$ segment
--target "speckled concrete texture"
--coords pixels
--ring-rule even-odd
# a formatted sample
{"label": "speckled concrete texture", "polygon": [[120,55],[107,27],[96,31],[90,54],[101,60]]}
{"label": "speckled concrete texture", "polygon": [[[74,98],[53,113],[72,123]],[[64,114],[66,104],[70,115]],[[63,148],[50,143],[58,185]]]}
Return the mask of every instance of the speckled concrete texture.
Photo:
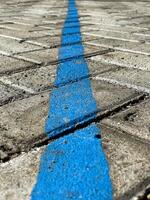
{"label": "speckled concrete texture", "polygon": [[[75,17],[66,23],[66,30],[62,33],[68,7],[68,0],[0,0],[0,200],[28,200],[35,185],[40,167],[40,160],[44,149],[55,146],[58,140],[63,140],[67,138],[72,144],[72,137],[76,138],[76,134],[93,125],[97,126],[100,131],[93,140],[102,146],[109,166],[114,200],[148,200],[150,179],[150,158],[149,154],[150,148],[150,58],[150,1],[117,1],[75,0],[80,24],[80,30]],[[56,96],[60,104],[65,98],[63,94],[66,88],[70,88],[69,96],[74,95],[77,90],[84,97],[85,103],[82,107],[87,107],[86,100],[89,91],[81,87],[85,82],[89,82],[91,86],[91,93],[96,103],[92,118],[88,118],[86,114],[90,112],[90,106],[87,113],[78,106],[71,118],[65,118],[65,125],[68,131],[60,124],[62,113],[60,109],[56,114],[58,122],[56,128],[62,134],[52,140],[45,134],[44,125],[48,115],[49,103],[53,98],[53,91],[57,94],[63,93]],[[85,74],[82,69],[73,69],[74,61],[78,66],[82,64],[81,57],[87,63],[88,69]],[[81,34],[84,51],[79,51],[78,46],[81,41],[76,36],[72,41],[72,36]],[[58,78],[58,66],[67,66],[65,72]],[[94,154],[94,163],[100,162],[100,158]],[[80,149],[81,141],[79,137],[76,147]],[[64,55],[59,57],[60,46]],[[53,133],[52,123],[49,129]],[[62,40],[62,36],[68,38],[67,40]],[[55,108],[60,106],[55,102]],[[88,158],[88,164],[93,160]],[[78,95],[77,101],[82,100]],[[83,117],[78,118],[81,112]]]}

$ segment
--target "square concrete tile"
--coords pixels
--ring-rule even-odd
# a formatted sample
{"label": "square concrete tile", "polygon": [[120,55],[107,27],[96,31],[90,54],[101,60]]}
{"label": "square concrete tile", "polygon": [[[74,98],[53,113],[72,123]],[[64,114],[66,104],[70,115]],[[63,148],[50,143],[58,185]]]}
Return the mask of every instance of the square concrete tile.
{"label": "square concrete tile", "polygon": [[150,143],[150,118],[149,120],[150,112],[150,100],[148,99],[143,102],[139,103],[138,105],[132,106],[127,109],[108,118],[103,120],[102,123],[109,125],[110,125],[127,133],[131,135],[140,140],[145,141],[145,143]]}

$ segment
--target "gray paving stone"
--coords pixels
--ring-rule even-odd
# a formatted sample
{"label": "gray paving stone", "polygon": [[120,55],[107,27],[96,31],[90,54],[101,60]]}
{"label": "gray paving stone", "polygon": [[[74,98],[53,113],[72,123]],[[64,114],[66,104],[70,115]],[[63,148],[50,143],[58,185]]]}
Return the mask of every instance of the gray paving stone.
{"label": "gray paving stone", "polygon": [[101,75],[99,75],[95,78],[101,80],[101,78],[103,78],[109,81],[115,84],[115,83],[117,84],[124,85],[130,88],[130,87],[135,89],[141,91],[145,92],[150,93],[150,72],[148,71],[140,70],[136,69],[132,69],[122,68],[120,66],[120,68],[116,70],[111,72],[111,71],[105,73]]}
{"label": "gray paving stone", "polygon": [[22,23],[31,25],[35,25],[39,26],[45,24],[49,25],[50,24],[54,22],[63,22],[65,17],[66,16],[60,16],[62,17],[51,15],[46,15],[43,19],[43,16],[42,16],[39,18],[31,16],[16,17],[11,20],[13,22]]}
{"label": "gray paving stone", "polygon": [[38,165],[41,153],[42,153],[43,148],[39,149],[37,149],[25,154],[26,153],[22,153],[19,157],[14,159],[7,163],[0,165],[0,186],[1,190],[0,193],[1,199],[6,200],[15,200],[19,198],[20,199],[25,200],[29,199],[30,194],[35,181],[35,178],[38,171]]}
{"label": "gray paving stone", "polygon": [[4,104],[6,102],[7,103],[12,101],[15,100],[16,97],[21,94],[21,92],[16,90],[12,88],[10,88],[5,85],[3,85],[0,81],[0,106]]}
{"label": "gray paving stone", "polygon": [[93,20],[93,24],[95,21],[95,25],[99,28],[97,29],[101,31],[103,30],[105,31],[107,30],[109,32],[114,32],[123,34],[127,34],[131,33],[130,34],[138,32],[142,31],[141,32],[145,31],[143,32],[147,32],[148,31],[144,29],[146,28],[140,28],[137,26],[122,26],[117,24],[113,24],[105,23],[104,22],[99,20],[99,19],[95,17],[95,19],[94,17],[92,21],[90,17],[90,19],[91,23]]}
{"label": "gray paving stone", "polygon": [[145,18],[143,14],[143,17],[139,18],[138,17],[136,18],[123,18],[119,20],[119,24],[132,25],[132,24],[137,25],[141,25],[139,26],[144,27],[145,23],[147,23],[148,22],[149,24],[149,20],[146,16]]}
{"label": "gray paving stone", "polygon": [[138,32],[140,35],[140,33],[144,35],[150,36],[150,30],[146,30],[144,31]]}
{"label": "gray paving stone", "polygon": [[35,69],[32,69],[25,71],[13,74],[9,76],[4,76],[0,78],[0,80],[4,83],[9,81],[11,86],[11,84],[13,84],[17,86],[18,86],[22,87],[22,91],[27,89],[30,90],[34,91],[36,93],[40,91],[52,88],[52,84],[54,81],[57,66],[53,65],[50,66],[44,67],[43,67]]}
{"label": "gray paving stone", "polygon": [[150,44],[145,44],[138,42],[130,42],[117,39],[118,40],[114,39],[104,38],[100,38],[98,42],[98,40],[90,42],[86,42],[86,44],[94,45],[99,46],[104,46],[110,48],[115,48],[113,49],[118,50],[126,52],[139,53],[139,54],[150,55]]}
{"label": "gray paving stone", "polygon": [[111,52],[103,55],[99,55],[91,58],[93,60],[100,61],[106,63],[115,64],[121,66],[123,66],[129,68],[135,68],[147,71],[150,71],[150,57],[146,55],[142,55],[138,54],[124,52],[114,51],[116,52]]}
{"label": "gray paving stone", "polygon": [[134,35],[133,33],[129,32],[118,31],[114,30],[115,31],[111,30],[107,30],[106,28],[106,30],[102,28],[102,30],[96,31],[94,31],[90,33],[85,33],[85,35],[89,35],[97,37],[111,37],[123,40],[132,41],[140,41],[140,40],[142,41],[149,42],[148,38],[145,37],[141,35]]}
{"label": "gray paving stone", "polygon": [[13,39],[6,38],[0,37],[0,47],[1,51],[3,51],[9,53],[16,53],[21,51],[32,50],[33,50],[40,48],[36,46],[31,44],[26,44],[20,43],[17,41]]}
{"label": "gray paving stone", "polygon": [[20,60],[14,58],[1,55],[0,56],[0,75],[3,74],[5,74],[16,71],[20,69],[31,67],[33,66],[33,63],[27,62]]}
{"label": "gray paving stone", "polygon": [[[135,90],[125,88],[127,87],[120,87],[119,85],[115,85],[111,84],[101,81],[95,80],[92,78],[91,79],[91,84],[93,92],[93,95],[97,103],[97,107],[100,111],[109,110],[115,106],[118,105],[118,106],[123,104],[122,103],[130,100],[135,97],[139,96],[139,92],[138,94]],[[115,90],[115,94],[114,92]],[[106,100],[107,98],[107,102]]]}
{"label": "gray paving stone", "polygon": [[[44,31],[48,30],[47,31],[54,29],[55,28],[51,25],[52,26],[48,25],[50,26],[46,25],[48,26],[42,26],[44,27],[40,26],[42,27],[38,26],[40,27],[36,26],[31,27],[27,30],[30,32],[34,32],[37,31],[35,32],[40,31],[46,30]],[[19,26],[20,26],[20,25],[19,24]]]}
{"label": "gray paving stone", "polygon": [[103,147],[106,154],[107,159],[109,163],[110,171],[110,175],[113,187],[113,191],[114,199],[121,200],[129,200],[139,192],[139,190],[146,188],[146,181],[149,177],[150,167],[149,163],[150,161],[150,154],[149,156],[150,146],[147,144],[143,143],[139,141],[127,134],[117,130],[114,127],[110,126],[102,126],[102,137]]}
{"label": "gray paving stone", "polygon": [[[9,75],[0,77],[0,81],[1,81],[4,83],[10,82],[10,86],[12,84],[22,87],[22,90],[26,89],[35,91],[35,93],[39,92],[40,91],[48,89],[52,89],[52,84],[54,81],[56,73],[57,65],[52,65],[44,67],[38,68],[37,68],[21,72]],[[92,76],[97,74],[102,73],[111,69],[115,69],[118,67],[114,65],[103,64],[99,62],[87,60],[88,65],[89,69],[89,75]]]}
{"label": "gray paving stone", "polygon": [[[5,28],[6,29],[2,28],[0,30],[0,34],[7,36],[18,38],[23,39],[35,37],[39,37],[47,35],[51,33],[51,32],[54,33],[54,30],[49,31],[49,30],[38,31],[34,32],[29,32],[25,30],[19,30],[19,31],[14,29],[13,31],[13,29]],[[55,35],[57,33],[56,31]]]}
{"label": "gray paving stone", "polygon": [[146,142],[144,143],[150,143],[150,123],[149,119],[150,113],[150,101],[149,99],[135,106],[129,107],[128,109],[116,114],[115,115],[103,120],[103,123],[117,128],[122,130],[123,131],[128,133],[138,139],[138,138],[144,141]]}
{"label": "gray paving stone", "polygon": [[7,29],[7,28],[11,29],[15,29],[19,31],[23,30],[26,31],[30,31],[33,27],[35,25],[31,25],[29,24],[30,25],[25,24],[17,23],[11,21],[9,21],[13,23],[0,25],[0,29],[2,26],[2,28]]}

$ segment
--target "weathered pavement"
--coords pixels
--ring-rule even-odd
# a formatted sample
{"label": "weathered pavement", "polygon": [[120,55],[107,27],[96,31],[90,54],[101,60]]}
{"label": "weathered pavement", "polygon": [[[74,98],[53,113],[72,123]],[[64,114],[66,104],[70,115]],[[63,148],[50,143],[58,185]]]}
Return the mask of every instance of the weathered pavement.
{"label": "weathered pavement", "polygon": [[[92,124],[96,124],[101,130],[101,138],[106,157],[109,163],[110,171],[110,176],[113,187],[113,198],[117,200],[137,199],[133,197],[142,196],[141,199],[148,199],[148,192],[144,198],[144,193],[149,186],[150,182],[150,103],[149,99],[150,87],[150,2],[118,2],[84,1],[76,0],[80,23],[80,29],[82,37],[82,44],[84,48],[84,56],[88,65],[89,71],[89,77],[84,76],[75,82],[79,83],[89,78],[91,84],[93,95],[96,101],[97,105],[96,117],[80,125],[76,124],[68,133],[70,136],[76,130],[81,130]],[[68,56],[64,59],[58,59],[58,53],[61,43],[61,33],[67,10],[67,1],[42,1],[38,0],[30,1],[1,1],[0,2],[0,117],[0,156],[1,160],[0,169],[0,199],[5,200],[29,199],[33,186],[36,181],[39,165],[39,160],[42,152],[48,144],[52,142],[44,133],[44,125],[48,112],[48,106],[49,94],[54,88],[53,83],[56,76],[57,63],[65,63],[68,59],[74,59],[74,56]],[[74,83],[69,82],[55,89],[63,88]],[[68,23],[68,27],[74,27],[73,23]],[[64,49],[70,44],[64,42]]]}

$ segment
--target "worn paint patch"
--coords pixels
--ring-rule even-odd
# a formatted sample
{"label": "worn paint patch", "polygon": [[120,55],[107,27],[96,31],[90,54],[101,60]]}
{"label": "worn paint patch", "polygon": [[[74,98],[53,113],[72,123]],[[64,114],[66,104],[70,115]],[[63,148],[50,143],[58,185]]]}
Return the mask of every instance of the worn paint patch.
{"label": "worn paint patch", "polygon": [[[48,145],[41,157],[41,161],[36,183],[31,194],[31,200],[46,200],[50,199],[57,200],[77,199],[92,200],[112,200],[112,192],[107,163],[103,152],[101,142],[94,136],[99,134],[99,130],[94,123],[85,128],[76,131],[66,136],[59,138]],[[58,65],[57,74],[54,84],[58,88],[52,91],[51,93],[49,105],[48,117],[45,124],[45,132],[49,138],[56,136],[61,132],[67,130],[71,127],[74,127],[76,123],[85,122],[85,121],[95,117],[96,103],[92,95],[92,93],[89,79],[81,79],[84,77],[88,77],[88,67],[84,58],[78,58],[78,55],[83,55],[84,51],[82,44],[80,32],[80,25],[78,19],[78,15],[74,0],[69,0],[67,17],[62,32],[62,44],[65,42],[72,44],[78,40],[78,44],[68,46],[59,48],[59,59],[63,59],[67,56],[76,56],[76,58],[60,64]],[[68,22],[71,23],[72,18],[74,22],[72,28],[68,28]],[[74,34],[70,34],[71,30]],[[66,35],[68,32],[70,36]]]}

